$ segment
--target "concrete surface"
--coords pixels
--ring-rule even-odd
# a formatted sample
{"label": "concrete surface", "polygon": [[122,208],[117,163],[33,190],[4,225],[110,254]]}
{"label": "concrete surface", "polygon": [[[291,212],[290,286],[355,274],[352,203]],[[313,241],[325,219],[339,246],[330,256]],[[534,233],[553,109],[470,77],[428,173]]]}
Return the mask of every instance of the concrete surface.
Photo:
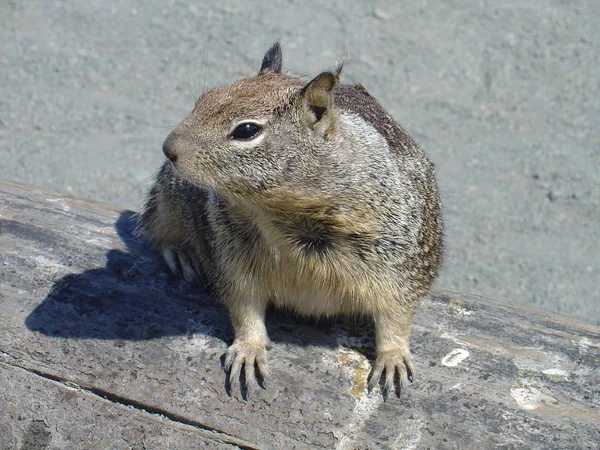
{"label": "concrete surface", "polygon": [[226,309],[214,299],[170,273],[153,248],[133,237],[132,212],[0,181],[0,273],[0,449],[58,449],[293,449],[378,450],[388,449],[459,450],[468,449],[597,449],[600,437],[600,327],[521,305],[438,291],[425,300],[416,317],[410,338],[416,379],[404,388],[400,399],[383,400],[379,387],[369,394],[365,386],[375,355],[375,337],[371,323],[304,321],[269,312],[266,325],[273,345],[268,354],[270,371],[266,390],[259,389],[245,402],[236,391],[229,397],[220,366],[224,352],[233,337]]}
{"label": "concrete surface", "polygon": [[310,1],[215,1],[131,0],[120,2],[0,1],[0,177],[138,210],[144,193],[161,161],[161,141],[185,115],[202,89],[255,74],[267,47],[277,39],[283,43],[285,68],[309,76],[334,66],[340,54],[348,56],[342,81],[363,83],[419,142],[437,165],[445,204],[447,256],[440,287],[526,303],[600,324],[600,122],[600,3],[596,0],[566,1],[556,0],[363,2],[358,0],[324,2]]}

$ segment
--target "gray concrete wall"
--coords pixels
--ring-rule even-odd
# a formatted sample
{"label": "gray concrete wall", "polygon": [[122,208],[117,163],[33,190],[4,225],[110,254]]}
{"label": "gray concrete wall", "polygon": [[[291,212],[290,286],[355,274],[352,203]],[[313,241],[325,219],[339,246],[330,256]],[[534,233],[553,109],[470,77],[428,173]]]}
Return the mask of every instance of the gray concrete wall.
{"label": "gray concrete wall", "polygon": [[61,192],[109,202],[136,210],[162,157],[160,149],[163,138],[183,118],[202,89],[256,73],[265,50],[274,40],[282,40],[286,69],[309,76],[334,66],[339,55],[348,54],[343,81],[363,83],[420,143],[438,166],[447,224],[447,259],[440,287],[521,302],[600,323],[600,226],[600,92],[600,2],[594,0],[567,2],[557,0],[366,2],[355,0],[326,2],[306,1],[127,1],[110,3],[97,0],[84,2],[0,1],[0,178],[28,183]]}

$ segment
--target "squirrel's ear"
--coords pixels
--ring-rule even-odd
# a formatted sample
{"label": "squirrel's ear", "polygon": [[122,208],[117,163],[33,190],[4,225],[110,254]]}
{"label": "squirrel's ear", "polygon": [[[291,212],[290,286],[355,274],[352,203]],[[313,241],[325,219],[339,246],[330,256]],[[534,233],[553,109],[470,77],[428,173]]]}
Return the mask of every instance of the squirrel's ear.
{"label": "squirrel's ear", "polygon": [[264,57],[259,73],[259,75],[263,74],[267,72],[280,73],[282,69],[282,53],[281,48],[279,42],[275,42],[272,46],[267,52]]}
{"label": "squirrel's ear", "polygon": [[313,125],[323,123],[325,135],[332,131],[335,123],[334,104],[334,97],[335,89],[338,83],[338,76],[330,72],[323,72],[307,84],[301,91],[301,96],[304,106],[310,111],[307,111],[311,117],[307,121]]}

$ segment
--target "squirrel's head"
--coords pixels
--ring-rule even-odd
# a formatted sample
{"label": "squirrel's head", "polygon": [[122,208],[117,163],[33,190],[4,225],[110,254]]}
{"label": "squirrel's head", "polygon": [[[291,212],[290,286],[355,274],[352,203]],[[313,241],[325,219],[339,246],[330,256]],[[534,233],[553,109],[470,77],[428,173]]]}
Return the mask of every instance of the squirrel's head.
{"label": "squirrel's head", "polygon": [[228,86],[211,89],[199,98],[193,110],[177,128],[168,136],[163,145],[164,153],[182,175],[194,183],[210,187],[225,195],[240,196],[250,200],[274,192],[285,191],[292,187],[297,191],[311,191],[318,188],[320,174],[331,159],[340,158],[336,143],[339,139],[337,114],[334,108],[334,93],[342,66],[335,72],[324,72],[306,84],[296,77],[282,73],[282,57],[280,45],[276,43],[267,52],[257,76],[241,80]]}

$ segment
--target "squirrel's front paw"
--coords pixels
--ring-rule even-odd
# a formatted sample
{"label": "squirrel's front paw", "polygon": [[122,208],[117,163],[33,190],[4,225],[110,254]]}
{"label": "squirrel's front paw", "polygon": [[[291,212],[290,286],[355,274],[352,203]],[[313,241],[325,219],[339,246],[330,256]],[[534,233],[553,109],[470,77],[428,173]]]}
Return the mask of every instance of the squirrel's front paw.
{"label": "squirrel's front paw", "polygon": [[180,248],[175,248],[172,247],[164,249],[162,253],[165,261],[172,272],[176,275],[181,276],[188,282],[196,284],[203,284],[205,280],[199,263],[193,252]]}
{"label": "squirrel's front paw", "polygon": [[[226,373],[228,389],[231,396],[236,391],[245,387],[246,393],[245,398],[249,398],[258,385],[257,380],[263,388],[266,388],[265,381],[268,375],[268,370],[265,345],[255,344],[234,341],[234,343],[227,349],[223,366]],[[243,375],[245,383],[240,387],[241,372],[242,364],[244,367],[244,371]]]}
{"label": "squirrel's front paw", "polygon": [[413,382],[413,369],[411,359],[410,351],[402,348],[383,352],[378,352],[377,357],[368,381],[368,388],[370,392],[378,385],[385,368],[385,379],[383,389],[384,400],[388,399],[390,392],[394,391],[399,399],[402,389],[407,385],[407,381]]}

